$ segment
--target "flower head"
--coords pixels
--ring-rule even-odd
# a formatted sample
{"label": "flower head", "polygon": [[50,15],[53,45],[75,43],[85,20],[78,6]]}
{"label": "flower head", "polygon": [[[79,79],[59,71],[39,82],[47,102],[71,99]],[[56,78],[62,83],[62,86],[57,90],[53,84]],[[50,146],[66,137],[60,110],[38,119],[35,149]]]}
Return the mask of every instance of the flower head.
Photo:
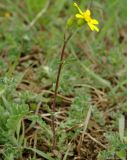
{"label": "flower head", "polygon": [[77,4],[78,3],[74,3],[74,6],[78,9],[79,13],[75,15],[77,19],[81,19],[85,20],[92,31],[97,30],[95,31],[99,32],[99,29],[96,25],[100,23],[95,19],[92,19],[91,17],[91,13],[89,9],[88,9],[84,12],[81,10]]}

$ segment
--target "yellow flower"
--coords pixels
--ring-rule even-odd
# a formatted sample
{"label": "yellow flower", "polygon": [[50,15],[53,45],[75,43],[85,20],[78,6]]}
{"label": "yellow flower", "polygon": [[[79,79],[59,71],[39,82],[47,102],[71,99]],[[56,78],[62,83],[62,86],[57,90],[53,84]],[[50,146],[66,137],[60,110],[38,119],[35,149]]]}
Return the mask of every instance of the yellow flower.
{"label": "yellow flower", "polygon": [[99,29],[96,25],[100,23],[95,19],[92,19],[91,17],[91,13],[89,9],[88,9],[84,12],[82,11],[76,3],[74,3],[74,6],[78,9],[79,13],[75,15],[77,19],[84,19],[85,20],[92,31],[97,30],[95,31],[99,32]]}
{"label": "yellow flower", "polygon": [[5,12],[4,17],[9,18],[11,17],[11,14],[9,12]]}

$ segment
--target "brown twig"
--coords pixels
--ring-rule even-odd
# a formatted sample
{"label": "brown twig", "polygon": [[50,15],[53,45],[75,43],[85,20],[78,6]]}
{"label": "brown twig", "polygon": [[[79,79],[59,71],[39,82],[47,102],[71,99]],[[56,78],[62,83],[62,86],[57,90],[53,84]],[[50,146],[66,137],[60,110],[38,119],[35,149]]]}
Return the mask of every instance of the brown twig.
{"label": "brown twig", "polygon": [[60,76],[63,63],[65,50],[66,46],[68,42],[72,36],[72,32],[66,39],[65,33],[64,36],[64,41],[61,53],[60,62],[58,68],[57,76],[56,79],[56,83],[55,87],[54,96],[52,107],[52,128],[53,136],[52,147],[53,151],[56,147],[56,138],[55,123],[55,118],[54,114],[56,109],[56,103],[57,93],[59,85]]}

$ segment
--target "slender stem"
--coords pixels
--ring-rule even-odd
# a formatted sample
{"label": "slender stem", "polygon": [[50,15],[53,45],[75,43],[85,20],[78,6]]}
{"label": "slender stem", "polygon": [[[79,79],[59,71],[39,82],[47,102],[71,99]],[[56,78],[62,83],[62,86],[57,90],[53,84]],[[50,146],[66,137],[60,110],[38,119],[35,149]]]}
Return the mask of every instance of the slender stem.
{"label": "slender stem", "polygon": [[64,41],[63,46],[61,52],[60,62],[58,68],[57,76],[56,79],[56,83],[55,87],[54,96],[52,107],[52,126],[53,138],[52,145],[52,149],[55,149],[56,147],[56,133],[55,126],[56,128],[55,123],[55,118],[54,114],[56,110],[56,103],[57,93],[59,85],[60,78],[62,66],[63,65],[64,55],[65,51],[64,53],[67,44],[71,37],[72,37],[72,32],[67,38],[67,40],[64,33]]}

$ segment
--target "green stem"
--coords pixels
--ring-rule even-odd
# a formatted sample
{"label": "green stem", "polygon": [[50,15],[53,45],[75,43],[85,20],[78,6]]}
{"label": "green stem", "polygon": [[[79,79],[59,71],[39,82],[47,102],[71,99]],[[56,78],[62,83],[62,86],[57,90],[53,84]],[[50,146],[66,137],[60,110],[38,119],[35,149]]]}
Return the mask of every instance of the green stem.
{"label": "green stem", "polygon": [[54,114],[56,110],[56,103],[57,93],[59,85],[61,72],[63,64],[64,57],[65,51],[66,46],[68,42],[72,36],[72,33],[66,38],[64,33],[64,41],[63,46],[61,52],[60,62],[58,68],[57,76],[56,79],[56,83],[55,87],[54,96],[52,107],[52,130],[53,134],[52,149],[54,150],[56,147],[56,132],[55,127],[56,129],[55,122],[55,118]]}

